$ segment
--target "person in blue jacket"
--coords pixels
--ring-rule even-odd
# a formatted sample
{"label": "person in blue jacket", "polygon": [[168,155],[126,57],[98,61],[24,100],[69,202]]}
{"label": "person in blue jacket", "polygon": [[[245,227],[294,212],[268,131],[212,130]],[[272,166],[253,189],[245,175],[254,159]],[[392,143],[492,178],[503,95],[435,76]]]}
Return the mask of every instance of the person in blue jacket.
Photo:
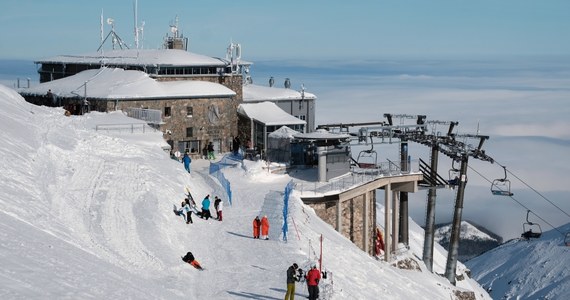
{"label": "person in blue jacket", "polygon": [[211,217],[210,210],[209,211],[210,203],[209,195],[208,195],[203,199],[202,204],[202,215],[201,217],[206,219],[207,220]]}
{"label": "person in blue jacket", "polygon": [[184,166],[188,173],[192,172],[191,171],[190,166],[191,161],[192,161],[189,155],[188,156],[188,152],[186,152],[183,157],[182,161],[184,164]]}

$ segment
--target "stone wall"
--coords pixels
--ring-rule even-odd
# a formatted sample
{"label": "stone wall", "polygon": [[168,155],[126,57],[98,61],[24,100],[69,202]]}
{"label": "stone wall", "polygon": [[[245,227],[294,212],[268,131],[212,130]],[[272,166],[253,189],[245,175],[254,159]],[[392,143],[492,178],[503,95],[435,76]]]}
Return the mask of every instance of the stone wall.
{"label": "stone wall", "polygon": [[[376,224],[375,190],[367,191],[368,195],[367,209],[365,209],[365,196],[362,194],[352,198],[340,201],[341,209],[341,229],[340,233],[345,237],[350,240],[361,249],[373,256],[374,238],[375,238],[374,231]],[[312,199],[304,202],[315,210],[315,213],[324,221],[332,226],[338,231],[337,224],[338,206],[339,200],[320,200]],[[368,243],[367,248],[365,241],[365,231],[368,232]]]}
{"label": "stone wall", "polygon": [[[202,98],[200,99],[153,100],[143,101],[119,101],[115,102],[111,101],[107,102],[107,110],[111,111],[116,109],[123,110],[127,108],[145,108],[158,110],[162,112],[162,119],[164,123],[160,125],[159,129],[164,133],[164,138],[170,143],[174,150],[179,150],[182,152],[186,149],[178,149],[178,143],[186,141],[199,141],[202,149],[210,141],[218,141],[221,143],[215,145],[218,152],[226,152],[230,150],[231,141],[237,132],[237,115],[234,101],[229,98]],[[200,154],[200,149],[194,149],[193,156],[198,157]],[[170,107],[170,116],[165,116],[165,108]],[[188,137],[187,128],[192,128],[192,134]],[[187,113],[191,106],[192,114]]]}

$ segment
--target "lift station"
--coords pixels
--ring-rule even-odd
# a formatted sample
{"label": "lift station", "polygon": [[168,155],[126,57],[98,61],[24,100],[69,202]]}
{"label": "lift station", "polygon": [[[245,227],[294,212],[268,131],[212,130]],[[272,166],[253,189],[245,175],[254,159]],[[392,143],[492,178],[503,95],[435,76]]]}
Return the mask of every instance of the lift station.
{"label": "lift station", "polygon": [[[351,123],[343,123],[319,125],[316,130],[324,129],[331,133],[340,133],[350,135],[350,145],[369,145],[369,149],[361,151],[356,159],[352,159],[355,166],[359,168],[373,170],[380,167],[374,145],[396,143],[400,145],[400,162],[398,162],[400,170],[410,170],[408,151],[408,143],[413,142],[431,148],[431,155],[429,163],[419,159],[419,167],[422,177],[417,183],[420,187],[428,189],[428,194],[423,259],[428,269],[432,272],[435,223],[435,212],[436,190],[440,188],[452,187],[457,189],[449,250],[446,265],[445,276],[451,283],[455,285],[455,273],[458,255],[460,228],[465,188],[467,181],[468,158],[472,158],[493,163],[493,159],[484,152],[483,145],[489,136],[474,134],[457,134],[453,131],[459,123],[455,121],[448,121],[428,120],[425,115],[387,114],[383,114],[386,120],[381,122]],[[399,227],[398,236],[392,236],[391,244],[397,244],[398,240],[408,246],[408,191],[402,190],[399,194],[399,207],[397,211],[399,223],[391,225],[386,219],[386,227],[393,226]],[[452,168],[447,179],[437,174],[438,164],[438,157],[440,152],[452,160]],[[505,171],[505,177],[492,184],[492,193],[498,195],[512,195]],[[390,229],[385,227],[386,249],[385,259],[389,260],[390,248]],[[447,126],[447,133],[443,134],[435,129],[440,125]],[[497,185],[508,186],[506,191],[498,187],[493,189]],[[455,163],[459,163],[459,168],[455,168]],[[393,124],[399,118],[399,124]],[[473,145],[467,141],[474,141]],[[387,206],[386,211],[391,209]]]}

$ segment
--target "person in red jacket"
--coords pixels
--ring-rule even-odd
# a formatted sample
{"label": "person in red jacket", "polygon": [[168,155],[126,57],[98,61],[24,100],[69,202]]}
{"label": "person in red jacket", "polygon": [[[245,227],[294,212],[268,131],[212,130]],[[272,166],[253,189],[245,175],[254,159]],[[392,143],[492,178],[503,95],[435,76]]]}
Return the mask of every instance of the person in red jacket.
{"label": "person in red jacket", "polygon": [[317,300],[319,292],[318,284],[320,280],[321,276],[320,271],[317,269],[316,264],[308,271],[306,278],[308,287],[309,295],[309,300]]}
{"label": "person in red jacket", "polygon": [[260,231],[261,222],[258,216],[257,215],[253,221],[253,238],[255,239],[259,239]]}
{"label": "person in red jacket", "polygon": [[267,216],[265,215],[261,220],[261,238],[268,241],[269,223]]}

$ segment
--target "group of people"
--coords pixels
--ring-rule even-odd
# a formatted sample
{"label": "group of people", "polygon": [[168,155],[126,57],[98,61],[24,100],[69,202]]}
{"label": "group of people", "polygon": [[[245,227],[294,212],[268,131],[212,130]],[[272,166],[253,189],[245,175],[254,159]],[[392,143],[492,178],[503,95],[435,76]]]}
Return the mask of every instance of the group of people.
{"label": "group of people", "polygon": [[207,145],[206,144],[202,150],[204,159],[213,160],[217,159],[216,158],[215,155],[215,151],[214,146],[212,142],[209,142]]}
{"label": "group of people", "polygon": [[261,234],[261,239],[268,240],[269,225],[269,221],[266,215],[259,219],[259,215],[258,217],[257,215],[253,221],[253,238],[255,239],[259,239],[260,237],[260,232]]}
{"label": "group of people", "polygon": [[287,289],[285,297],[285,300],[294,300],[295,290],[295,282],[300,281],[302,277],[306,280],[309,294],[308,300],[317,300],[319,296],[319,290],[318,285],[321,278],[321,272],[317,268],[316,264],[313,264],[311,269],[303,276],[303,270],[299,268],[297,264],[293,263],[287,270]]}
{"label": "group of people", "polygon": [[[214,218],[211,216],[210,207],[211,203],[209,194],[202,201],[201,206],[202,204],[201,210],[197,210],[197,206],[190,193],[188,195],[181,203],[180,209],[174,208],[175,215],[180,215],[184,217],[187,224],[193,223],[192,217],[191,217],[193,210],[200,218],[208,220],[210,218]],[[223,201],[217,196],[215,196],[214,201],[214,206],[216,213],[215,219],[222,222],[222,215]]]}

